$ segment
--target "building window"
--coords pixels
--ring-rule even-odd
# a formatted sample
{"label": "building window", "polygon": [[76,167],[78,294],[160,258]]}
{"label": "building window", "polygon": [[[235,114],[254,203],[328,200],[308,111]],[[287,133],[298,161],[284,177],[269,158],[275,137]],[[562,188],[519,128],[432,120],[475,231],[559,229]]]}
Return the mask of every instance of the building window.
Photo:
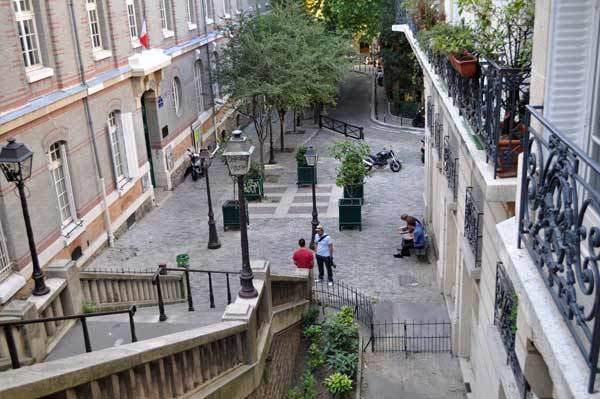
{"label": "building window", "polygon": [[138,32],[136,16],[136,10],[134,0],[126,0],[128,18],[130,37],[133,41],[137,41],[139,36]]}
{"label": "building window", "polygon": [[224,11],[225,15],[226,18],[230,16],[231,14],[231,7],[230,0],[223,0]]}
{"label": "building window", "polygon": [[112,153],[113,165],[115,177],[115,181],[118,187],[126,178],[126,163],[122,129],[120,123],[120,112],[114,111],[109,114],[108,121],[108,127]]}
{"label": "building window", "polygon": [[199,59],[195,64],[194,71],[194,81],[198,107],[198,114],[202,113],[204,110],[203,87],[202,89],[202,73],[203,67],[202,63]]}
{"label": "building window", "polygon": [[3,231],[2,226],[0,226],[0,281],[4,280],[7,277],[12,273],[12,263],[9,258],[6,243],[5,237]]}
{"label": "building window", "polygon": [[204,2],[206,23],[213,23],[214,21],[214,6],[212,0],[205,0]]}
{"label": "building window", "polygon": [[215,99],[220,98],[219,85],[217,79],[217,66],[219,62],[219,55],[217,51],[213,51],[213,61],[211,66],[212,72],[212,81],[213,79],[212,85],[213,95]]}
{"label": "building window", "polygon": [[42,66],[41,59],[34,12],[31,2],[31,0],[14,0],[13,2],[21,50],[25,67],[29,68]]}
{"label": "building window", "polygon": [[242,8],[242,1],[240,0],[236,0],[236,10],[239,14],[241,12]]}
{"label": "building window", "polygon": [[187,17],[189,24],[193,24],[195,20],[195,5],[193,0],[186,0],[186,5]]}
{"label": "building window", "polygon": [[159,3],[161,22],[163,31],[171,31],[170,11],[170,4],[168,0],[160,0]]}
{"label": "building window", "polygon": [[181,87],[179,79],[175,77],[172,82],[172,89],[174,105],[175,113],[180,116],[181,111],[180,107],[181,101]]}
{"label": "building window", "polygon": [[73,197],[71,182],[68,167],[66,160],[66,147],[64,142],[56,142],[50,148],[50,169],[56,194],[58,200],[58,204],[62,225],[65,226],[72,222],[76,219],[76,214]]}
{"label": "building window", "polygon": [[93,50],[103,50],[100,25],[96,0],[87,0],[86,7],[88,14],[88,18]]}

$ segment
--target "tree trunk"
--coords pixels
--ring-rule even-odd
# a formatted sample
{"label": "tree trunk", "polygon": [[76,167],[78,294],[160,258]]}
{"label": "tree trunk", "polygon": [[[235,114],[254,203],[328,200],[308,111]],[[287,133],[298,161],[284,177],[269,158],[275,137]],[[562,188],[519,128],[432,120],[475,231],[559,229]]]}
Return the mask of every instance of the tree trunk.
{"label": "tree trunk", "polygon": [[269,159],[268,163],[271,164],[275,164],[273,144],[273,139],[272,124],[271,113],[269,113],[268,117],[267,126],[269,133],[269,139],[270,143],[269,152]]}
{"label": "tree trunk", "polygon": [[284,141],[284,134],[285,114],[285,110],[279,110],[280,128],[280,151],[284,153],[284,146],[285,148]]}
{"label": "tree trunk", "polygon": [[259,157],[261,168],[261,175],[264,182],[265,177],[264,160],[264,141],[262,140],[260,141],[259,142]]}

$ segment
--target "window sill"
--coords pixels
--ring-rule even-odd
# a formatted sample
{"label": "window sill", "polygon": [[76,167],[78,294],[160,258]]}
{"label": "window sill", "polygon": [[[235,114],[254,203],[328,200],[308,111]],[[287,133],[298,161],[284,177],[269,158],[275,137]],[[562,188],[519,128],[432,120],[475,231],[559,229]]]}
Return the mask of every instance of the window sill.
{"label": "window sill", "polygon": [[214,20],[210,18],[206,18],[206,20],[205,21],[207,25],[211,25],[214,24]]}
{"label": "window sill", "polygon": [[226,12],[222,18],[223,20],[227,20],[231,19],[231,15],[227,13]]}
{"label": "window sill", "polygon": [[162,30],[163,38],[166,38],[164,39],[170,38],[174,36],[174,31],[165,29]]}
{"label": "window sill", "polygon": [[129,191],[135,186],[134,181],[133,179],[129,178],[125,178],[120,184],[118,190],[119,196],[120,198],[126,195],[128,191]]}
{"label": "window sill", "polygon": [[235,13],[237,15],[241,15],[242,13],[242,11],[238,10],[236,10]]}
{"label": "window sill", "polygon": [[99,49],[101,50],[95,50],[93,51],[93,55],[95,62],[100,61],[109,57],[113,54],[112,53],[110,50]]}
{"label": "window sill", "polygon": [[69,245],[82,234],[85,230],[83,227],[84,223],[82,219],[77,221],[73,221],[65,226],[61,227],[61,233],[64,239],[64,243],[65,247]]}
{"label": "window sill", "polygon": [[32,83],[45,79],[54,75],[53,69],[52,68],[44,67],[40,67],[42,68],[37,68],[32,70],[26,71],[26,76],[28,83]]}
{"label": "window sill", "polygon": [[131,41],[132,48],[138,48],[142,46],[138,38],[132,38]]}
{"label": "window sill", "polygon": [[0,305],[7,303],[12,297],[15,294],[24,286],[26,285],[26,279],[22,276],[15,272],[10,273],[4,280],[0,281]]}
{"label": "window sill", "polygon": [[197,25],[188,21],[188,30],[191,31],[195,30],[197,29]]}

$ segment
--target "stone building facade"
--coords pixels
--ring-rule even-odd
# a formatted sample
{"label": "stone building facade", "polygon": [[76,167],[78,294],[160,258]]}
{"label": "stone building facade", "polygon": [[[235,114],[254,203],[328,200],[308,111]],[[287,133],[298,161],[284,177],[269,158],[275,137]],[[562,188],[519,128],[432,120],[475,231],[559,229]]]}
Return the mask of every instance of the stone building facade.
{"label": "stone building facade", "polygon": [[[484,77],[475,83],[454,75],[446,59],[436,58],[416,41],[416,29],[401,17],[393,29],[405,33],[422,68],[427,102],[425,161],[426,188],[424,217],[432,249],[436,256],[440,292],[444,295],[453,328],[453,349],[460,359],[465,383],[469,384],[471,398],[600,398],[598,381],[594,383],[599,346],[598,299],[597,244],[595,237],[598,221],[598,194],[600,115],[600,4],[596,1],[536,0],[531,72],[516,77],[519,101],[527,101],[531,107],[509,123],[509,78],[510,71],[480,62],[480,72]],[[455,1],[442,2],[449,23],[469,20],[469,15],[460,15]],[[509,124],[518,134],[514,143],[503,132],[489,131],[487,121],[501,131]],[[482,96],[488,86],[500,89],[497,97],[491,92]]]}
{"label": "stone building facade", "polygon": [[[79,2],[24,0],[7,0],[0,3],[2,27],[3,61],[0,66],[0,134],[4,143],[10,137],[26,144],[34,153],[31,179],[26,182],[34,235],[42,267],[56,260],[73,259],[80,266],[104,245],[110,245],[115,237],[153,206],[156,190],[170,190],[181,181],[187,159],[186,150],[194,145],[215,147],[217,133],[228,132],[235,126],[231,108],[225,105],[212,74],[219,48],[225,39],[218,27],[243,13],[269,7],[265,0],[90,0]],[[18,292],[27,295],[26,284],[32,269],[23,220],[16,188],[1,177],[0,182],[0,307]],[[144,50],[139,41],[144,24],[148,33],[150,49]]]}

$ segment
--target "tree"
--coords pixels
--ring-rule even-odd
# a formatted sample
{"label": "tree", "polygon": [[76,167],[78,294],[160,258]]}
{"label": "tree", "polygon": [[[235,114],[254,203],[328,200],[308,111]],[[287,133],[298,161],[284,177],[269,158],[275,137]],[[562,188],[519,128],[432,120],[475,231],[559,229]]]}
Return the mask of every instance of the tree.
{"label": "tree", "polygon": [[224,94],[229,95],[235,104],[251,104],[252,114],[248,116],[253,120],[259,141],[261,170],[264,175],[263,149],[268,130],[266,120],[273,110],[280,114],[281,137],[281,148],[284,148],[283,128],[285,111],[292,108],[301,108],[317,102],[334,104],[338,85],[348,70],[352,50],[347,37],[326,30],[322,23],[312,19],[296,5],[275,6],[271,12],[251,18],[242,16],[238,24],[228,27],[232,35],[219,58],[218,79],[222,84]]}

